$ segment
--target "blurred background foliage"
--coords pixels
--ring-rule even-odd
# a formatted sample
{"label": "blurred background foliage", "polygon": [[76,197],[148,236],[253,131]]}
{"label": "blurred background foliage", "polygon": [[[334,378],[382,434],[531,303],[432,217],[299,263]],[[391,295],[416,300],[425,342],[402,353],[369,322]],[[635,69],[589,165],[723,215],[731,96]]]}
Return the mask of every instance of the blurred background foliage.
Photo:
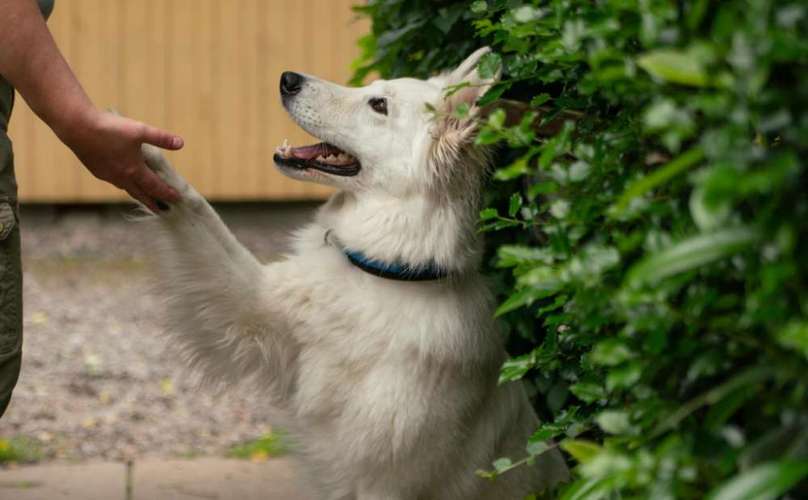
{"label": "blurred background foliage", "polygon": [[[502,96],[528,103],[533,113],[516,126],[508,126],[501,111],[489,115],[477,142],[499,146],[480,227],[488,233],[486,267],[502,303],[498,310],[514,357],[502,367],[501,382],[526,379],[543,422],[521,456],[503,457],[480,475],[493,478],[545,451],[548,438],[565,451],[574,471],[574,482],[548,495],[569,499],[630,498],[807,498],[808,456],[808,204],[805,162],[808,145],[808,5],[798,1],[518,0],[438,1],[414,0],[372,0],[355,10],[372,20],[372,32],[360,41],[363,52],[355,67],[355,82],[375,71],[384,77],[426,76],[453,66],[482,44],[495,50],[480,63],[482,73],[503,67],[503,81],[482,98],[489,103]],[[542,136],[535,130],[560,118],[571,118],[554,135]]]}

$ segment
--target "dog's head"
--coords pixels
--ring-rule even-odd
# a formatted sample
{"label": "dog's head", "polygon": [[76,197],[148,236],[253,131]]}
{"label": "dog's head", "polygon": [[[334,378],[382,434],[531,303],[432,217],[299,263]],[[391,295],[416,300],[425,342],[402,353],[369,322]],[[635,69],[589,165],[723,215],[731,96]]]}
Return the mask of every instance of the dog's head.
{"label": "dog's head", "polygon": [[351,191],[378,191],[397,196],[405,196],[439,190],[444,192],[479,179],[485,164],[485,154],[474,146],[479,112],[476,102],[498,79],[498,75],[484,80],[477,71],[478,61],[491,50],[486,47],[476,51],[452,71],[426,80],[407,78],[392,80],[379,80],[360,88],[348,88],[307,75],[290,72],[283,73],[280,84],[283,105],[300,127],[324,142],[309,146],[291,147],[285,144],[277,149],[273,160],[283,173],[291,177],[325,184]]}

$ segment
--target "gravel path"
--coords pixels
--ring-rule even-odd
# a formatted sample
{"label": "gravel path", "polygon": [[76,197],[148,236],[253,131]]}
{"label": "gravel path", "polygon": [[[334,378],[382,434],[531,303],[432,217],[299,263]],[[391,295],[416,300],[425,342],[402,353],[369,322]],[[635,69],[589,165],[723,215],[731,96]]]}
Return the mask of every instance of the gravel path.
{"label": "gravel path", "polygon": [[[149,238],[137,225],[124,221],[125,207],[59,209],[38,207],[23,209],[24,297],[25,342],[23,371],[9,410],[0,422],[0,437],[27,436],[40,443],[46,460],[71,460],[96,459],[129,460],[146,456],[171,457],[224,453],[233,444],[256,437],[269,429],[259,398],[235,387],[222,398],[195,389],[191,382],[185,379],[173,353],[166,348],[155,318],[160,306],[146,291]],[[287,233],[311,217],[313,205],[229,205],[221,209],[222,216],[242,242],[263,259],[284,248]]]}

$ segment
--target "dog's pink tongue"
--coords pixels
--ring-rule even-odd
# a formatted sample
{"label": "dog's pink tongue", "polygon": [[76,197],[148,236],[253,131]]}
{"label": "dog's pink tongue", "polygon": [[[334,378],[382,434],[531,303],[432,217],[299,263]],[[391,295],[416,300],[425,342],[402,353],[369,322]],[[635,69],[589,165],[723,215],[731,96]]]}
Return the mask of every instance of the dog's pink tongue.
{"label": "dog's pink tongue", "polygon": [[319,156],[323,156],[326,157],[331,154],[338,154],[342,151],[335,147],[326,143],[321,143],[312,145],[291,148],[289,152],[295,158],[303,160],[312,160]]}

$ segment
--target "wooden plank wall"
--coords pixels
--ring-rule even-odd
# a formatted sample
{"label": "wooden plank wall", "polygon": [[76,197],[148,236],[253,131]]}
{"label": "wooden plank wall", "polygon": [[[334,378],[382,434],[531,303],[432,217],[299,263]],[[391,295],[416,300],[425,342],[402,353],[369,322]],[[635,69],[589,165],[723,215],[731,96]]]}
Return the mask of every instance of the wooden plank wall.
{"label": "wooden plank wall", "polygon": [[[282,71],[288,69],[315,74],[344,84],[350,76],[350,63],[357,56],[356,40],[369,29],[365,22],[357,20],[349,8],[356,0],[59,0],[49,25],[63,52],[95,103],[101,107],[114,107],[122,113],[181,134],[187,142],[183,151],[169,155],[173,163],[207,197],[218,200],[284,200],[321,198],[329,192],[326,188],[291,180],[278,173],[270,160],[275,147],[287,137],[293,145],[313,141],[287,117],[280,104],[277,84]],[[21,200],[29,202],[97,202],[124,199],[123,193],[93,178],[19,99],[11,123]]]}

